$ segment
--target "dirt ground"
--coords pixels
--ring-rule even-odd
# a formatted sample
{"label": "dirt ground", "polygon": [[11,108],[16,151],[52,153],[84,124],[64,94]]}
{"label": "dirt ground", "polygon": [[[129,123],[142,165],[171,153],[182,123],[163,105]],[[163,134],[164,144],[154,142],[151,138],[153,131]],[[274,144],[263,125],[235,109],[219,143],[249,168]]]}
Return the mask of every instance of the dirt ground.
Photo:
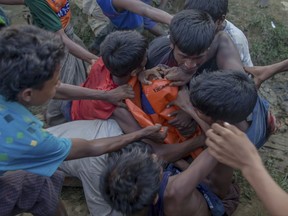
{"label": "dirt ground", "polygon": [[[267,56],[259,56],[257,50],[253,45],[265,38],[264,33],[259,26],[264,25],[268,23],[267,28],[272,28],[272,21],[278,29],[278,22],[287,27],[288,1],[270,0],[267,8],[259,8],[257,0],[243,0],[239,1],[235,0],[229,0],[229,10],[228,19],[241,29],[246,35],[252,48],[251,53],[252,59],[255,65],[260,64],[268,64],[288,58],[288,52],[286,53],[275,51],[275,58],[267,58]],[[265,164],[269,171],[285,190],[287,188],[288,182],[287,178],[288,162],[287,157],[288,151],[288,147],[287,143],[288,137],[287,129],[288,125],[288,73],[284,73],[276,76],[264,84],[259,92],[270,102],[273,111],[281,123],[281,127],[275,135],[271,136],[269,140],[260,151]],[[242,189],[241,198],[241,203],[234,215],[237,216],[263,216],[268,215],[245,180],[241,176],[238,172],[235,177]],[[81,216],[89,214],[82,189],[78,187],[63,187],[62,198],[68,210],[68,214],[72,216]],[[12,20],[12,24],[20,24],[24,22],[23,18],[27,9],[23,6],[3,6],[9,16]],[[168,10],[174,13],[179,9],[182,2],[182,1],[169,1]],[[265,55],[272,55],[272,51],[274,47],[271,47],[271,51]],[[77,16],[75,23],[80,23]],[[281,57],[281,60],[276,57]]]}

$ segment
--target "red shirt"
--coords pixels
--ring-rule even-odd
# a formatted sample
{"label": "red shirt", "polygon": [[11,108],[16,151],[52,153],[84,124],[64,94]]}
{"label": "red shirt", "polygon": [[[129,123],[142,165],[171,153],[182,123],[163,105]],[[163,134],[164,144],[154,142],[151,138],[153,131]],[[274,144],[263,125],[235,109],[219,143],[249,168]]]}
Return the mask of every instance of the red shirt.
{"label": "red shirt", "polygon": [[[72,102],[71,113],[72,120],[82,120],[103,119],[108,119],[112,114],[115,108],[115,105],[99,100],[76,100]],[[102,58],[99,58],[94,64],[91,69],[90,73],[86,81],[81,86],[92,89],[101,90],[110,90],[114,89],[118,87],[113,81],[110,72],[106,67],[103,62]]]}

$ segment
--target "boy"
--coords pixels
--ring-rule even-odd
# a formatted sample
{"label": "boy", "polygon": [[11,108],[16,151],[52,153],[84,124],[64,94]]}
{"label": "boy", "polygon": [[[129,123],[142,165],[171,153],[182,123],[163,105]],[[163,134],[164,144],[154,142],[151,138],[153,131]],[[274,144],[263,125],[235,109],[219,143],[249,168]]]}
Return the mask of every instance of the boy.
{"label": "boy", "polygon": [[[235,125],[247,134],[252,143],[258,148],[262,147],[271,133],[275,130],[275,118],[269,110],[269,105],[267,101],[257,95],[257,88],[251,79],[249,79],[247,74],[241,72],[225,70],[227,71],[218,71],[211,73],[200,74],[191,81],[190,86],[190,98],[192,105],[188,103],[185,104],[179,101],[187,100],[187,94],[182,92],[177,96],[182,99],[175,103],[182,109],[188,113],[191,113],[191,107],[194,107],[198,117],[211,126],[212,122],[225,121]],[[249,92],[246,96],[244,92]],[[243,101],[247,101],[245,106]],[[235,113],[240,113],[236,115]]]}
{"label": "boy", "polygon": [[[55,94],[57,86],[60,84],[59,79],[60,63],[64,55],[64,45],[60,36],[45,31],[32,26],[19,26],[4,29],[0,34],[0,53],[1,57],[0,62],[0,123],[1,134],[0,159],[0,181],[3,194],[1,204],[1,214],[8,215],[29,211],[39,215],[54,215],[57,209],[61,209],[61,206],[58,202],[63,180],[63,175],[55,172],[60,164],[65,160],[77,159],[78,158],[95,156],[119,149],[132,141],[143,138],[150,134],[159,130],[160,126],[151,127],[127,135],[104,139],[93,140],[57,138],[52,135],[42,128],[43,124],[27,109],[30,106],[37,106],[42,105],[51,99]],[[5,175],[7,171],[13,171],[16,170],[24,170],[36,174],[32,176],[26,172],[17,172]],[[27,190],[33,190],[33,193],[26,193]],[[15,193],[11,193],[12,188]],[[54,172],[56,176],[52,177]],[[24,198],[25,202],[21,202]]]}
{"label": "boy", "polygon": [[[191,10],[183,10],[175,15],[172,20],[170,26],[170,33],[169,37],[164,37],[158,38],[151,42],[148,51],[148,58],[146,68],[151,68],[159,64],[165,64],[172,67],[167,73],[166,78],[172,81],[172,85],[182,86],[187,84],[192,78],[195,73],[199,74],[204,70],[212,71],[220,69],[230,69],[244,72],[239,53],[230,37],[223,31],[216,32],[216,26],[210,15],[203,11]],[[145,75],[143,75],[142,83],[147,84],[145,80]],[[258,74],[254,74],[254,78],[257,82]]]}
{"label": "boy", "polygon": [[[61,69],[60,78],[61,82],[74,85],[78,85],[86,79],[86,63],[91,64],[97,57],[84,48],[84,44],[80,39],[73,31],[73,27],[70,21],[72,16],[70,8],[70,4],[69,0],[40,0],[36,1],[32,0],[16,0],[12,1],[6,0],[0,0],[0,4],[21,5],[26,5],[29,9],[33,19],[33,24],[41,28],[54,32],[62,37],[63,41],[69,52],[66,52],[64,59],[61,63]],[[61,113],[61,109],[63,105],[63,101],[59,100],[51,100],[48,105],[46,115],[45,117],[48,125],[53,126],[65,122],[64,116]]]}
{"label": "boy", "polygon": [[[211,207],[210,201],[205,199],[211,195],[209,188],[221,198],[225,197],[230,187],[233,170],[221,164],[217,164],[206,150],[192,162],[188,169],[177,175],[175,171],[161,174],[161,170],[156,160],[150,155],[140,156],[135,151],[131,156],[126,155],[110,161],[104,174],[104,181],[101,182],[103,187],[103,195],[108,202],[116,209],[124,213],[131,214],[137,213],[145,211],[144,207],[154,204],[153,208],[158,208],[156,215],[224,215],[224,213],[231,215],[232,211],[223,208],[222,203],[217,202],[220,206],[216,205],[208,211],[208,206]],[[255,104],[262,103],[258,98],[256,86],[253,82],[247,75],[242,72],[232,71],[216,71],[212,73],[203,73],[199,75],[191,81],[191,89],[190,98],[197,114],[203,121],[210,125],[214,122],[222,123],[224,121],[230,122],[242,130],[247,132],[256,122],[247,122],[246,118],[252,111],[258,108]],[[177,103],[179,107],[183,108],[186,112],[191,113],[192,105],[186,102],[189,101],[188,95],[182,92],[177,96],[182,98],[181,103]],[[263,136],[254,144],[261,145],[264,138],[266,138],[266,123],[263,128],[258,128],[257,132]],[[208,186],[202,184],[196,189],[197,185],[203,181],[206,176],[208,176],[209,182]],[[126,186],[131,184],[133,184],[125,194]],[[220,212],[214,212],[215,209],[220,209]],[[152,163],[146,166],[143,163],[148,163]],[[262,115],[268,116],[267,112]],[[131,158],[133,154],[136,158]]]}
{"label": "boy", "polygon": [[[82,85],[83,87],[107,91],[115,88],[121,85],[127,84],[131,77],[136,75],[141,71],[142,71],[146,63],[146,53],[147,43],[144,37],[142,37],[139,33],[130,31],[124,31],[122,32],[114,32],[110,34],[101,46],[101,57],[92,65],[90,73],[86,81]],[[72,120],[93,119],[109,119],[116,108],[113,104],[97,100],[89,101],[91,100],[82,100],[78,101],[72,101],[71,116]]]}
{"label": "boy", "polygon": [[192,9],[204,11],[210,14],[216,25],[216,32],[220,31],[222,30],[228,34],[233,42],[236,46],[239,52],[242,64],[245,66],[249,66],[249,67],[253,66],[250,55],[249,50],[248,42],[246,37],[242,31],[225,18],[228,11],[228,0],[203,0],[205,1],[199,0],[186,0],[184,7],[184,9]]}
{"label": "boy", "polygon": [[[149,215],[153,216],[190,215],[197,215],[206,216],[211,215],[215,216],[230,215],[235,209],[232,203],[236,201],[235,197],[231,197],[222,202],[221,199],[210,190],[208,185],[202,182],[207,175],[215,168],[217,162],[206,150],[199,156],[192,163],[185,171],[181,172],[170,164],[164,171],[161,167],[162,163],[155,154],[151,154],[150,149],[142,143],[132,144],[133,148],[122,149],[120,153],[110,155],[107,165],[104,169],[100,183],[100,187],[103,197],[110,205],[114,209],[125,215]],[[231,193],[233,189],[231,186]]]}

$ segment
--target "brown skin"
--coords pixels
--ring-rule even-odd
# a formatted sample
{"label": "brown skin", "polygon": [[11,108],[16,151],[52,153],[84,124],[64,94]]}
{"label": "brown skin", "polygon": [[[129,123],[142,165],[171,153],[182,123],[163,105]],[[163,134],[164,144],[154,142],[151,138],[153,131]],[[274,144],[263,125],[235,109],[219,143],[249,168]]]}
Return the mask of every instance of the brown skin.
{"label": "brown skin", "polygon": [[205,200],[203,196],[196,188],[199,183],[212,171],[217,164],[217,162],[206,150],[199,156],[198,156],[188,168],[180,174],[170,177],[164,193],[164,210],[165,216],[179,216],[177,215],[185,216],[196,215],[207,216],[211,215]]}
{"label": "brown skin", "polygon": [[127,98],[134,98],[134,92],[131,86],[127,85],[123,85],[118,87],[115,89],[108,91],[96,90],[83,87],[61,83],[59,87],[57,87],[56,92],[54,99],[69,100],[103,100],[112,104],[122,107],[126,107],[125,103],[123,101]]}
{"label": "brown skin", "polygon": [[[166,129],[164,129],[155,133],[154,133],[149,136],[143,141],[151,146],[154,152],[161,158],[166,161],[173,162],[178,160],[182,158],[194,150],[198,148],[203,146],[204,142],[204,136],[199,136],[185,141],[179,145],[177,144],[161,144],[166,136]],[[116,120],[119,125],[124,132],[125,133],[130,133],[137,130],[141,129],[141,128],[130,112],[126,109],[118,107],[116,108],[111,117]]]}
{"label": "brown skin", "polygon": [[[178,64],[178,67],[173,67],[169,69],[165,70],[165,78],[172,81],[171,84],[173,86],[183,86],[187,84],[191,80],[193,76],[196,72],[199,67],[207,61],[216,56],[217,65],[219,69],[227,70],[231,69],[245,72],[237,49],[232,41],[229,36],[225,32],[219,31],[215,36],[210,46],[207,50],[202,53],[198,55],[194,55],[190,56],[180,51],[176,45],[170,44],[173,49],[173,54],[175,59]],[[141,83],[145,83],[145,79],[147,79],[147,75],[143,74],[140,80]]]}
{"label": "brown skin", "polygon": [[288,194],[279,187],[271,177],[263,165],[260,157],[254,145],[250,141],[245,134],[234,126],[227,123],[222,126],[214,123],[211,128],[207,133],[207,138],[206,143],[208,147],[208,151],[219,161],[232,167],[240,170],[244,176],[255,190],[258,196],[271,215],[279,216],[283,216],[287,214],[288,208],[287,204],[288,202]]}
{"label": "brown skin", "polygon": [[284,60],[284,61],[270,65],[264,66],[244,67],[245,71],[251,74],[253,74],[256,86],[259,88],[260,88],[261,84],[268,79],[279,73],[284,72],[288,70],[288,59]]}
{"label": "brown skin", "polygon": [[149,18],[157,22],[160,22],[169,25],[171,21],[172,17],[171,15],[164,11],[153,7],[147,4],[146,4],[139,0],[124,0],[126,1],[120,0],[112,0],[113,5],[119,13],[120,12],[126,10],[127,10],[140,15],[140,16],[144,16]]}
{"label": "brown skin", "polygon": [[[228,166],[219,163],[215,168],[209,175],[209,182],[211,182],[210,186],[213,191],[221,198],[224,198],[229,190],[233,175],[233,169]],[[210,126],[215,122],[211,117],[207,116],[201,112],[201,111],[196,108],[193,107],[190,101],[188,91],[184,89],[183,89],[179,91],[178,97],[174,102],[175,106],[176,105],[191,115],[200,126],[203,130],[205,132],[210,129]],[[240,130],[245,131],[247,130],[249,126],[247,122],[243,121],[234,125],[240,129]],[[217,121],[218,123],[223,124],[223,122],[221,121]]]}
{"label": "brown skin", "polygon": [[[118,150],[123,147],[134,141],[149,137],[151,134],[156,133],[160,130],[161,126],[157,125],[155,126],[151,126],[126,135],[113,137],[109,138],[105,138],[93,140],[76,139],[72,139],[72,146],[69,154],[66,159],[67,160],[76,159],[85,157],[98,156],[110,152]],[[30,106],[38,106],[44,104],[54,97],[57,88],[60,84],[59,77],[60,72],[60,67],[57,67],[51,79],[46,81],[41,89],[37,89],[29,88],[22,90],[18,95],[18,102],[27,107]]]}

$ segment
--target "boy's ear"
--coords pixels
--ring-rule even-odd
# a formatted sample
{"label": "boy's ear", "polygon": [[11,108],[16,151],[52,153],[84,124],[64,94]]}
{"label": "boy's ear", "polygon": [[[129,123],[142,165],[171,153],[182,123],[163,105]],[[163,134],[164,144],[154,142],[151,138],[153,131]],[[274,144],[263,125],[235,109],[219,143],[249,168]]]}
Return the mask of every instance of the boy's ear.
{"label": "boy's ear", "polygon": [[130,75],[134,77],[138,75],[138,70],[136,69],[132,71]]}
{"label": "boy's ear", "polygon": [[225,20],[226,19],[226,15],[223,14],[220,19],[216,20],[215,24],[218,26],[222,25],[222,24]]}
{"label": "boy's ear", "polygon": [[205,122],[210,125],[214,122],[213,119],[205,114],[200,110],[194,107],[195,111],[199,118]]}
{"label": "boy's ear", "polygon": [[175,47],[176,46],[172,43],[170,43],[170,48],[173,50]]}
{"label": "boy's ear", "polygon": [[21,100],[27,103],[28,103],[30,102],[32,98],[32,94],[33,90],[32,88],[27,88],[25,89],[19,93],[19,96]]}

